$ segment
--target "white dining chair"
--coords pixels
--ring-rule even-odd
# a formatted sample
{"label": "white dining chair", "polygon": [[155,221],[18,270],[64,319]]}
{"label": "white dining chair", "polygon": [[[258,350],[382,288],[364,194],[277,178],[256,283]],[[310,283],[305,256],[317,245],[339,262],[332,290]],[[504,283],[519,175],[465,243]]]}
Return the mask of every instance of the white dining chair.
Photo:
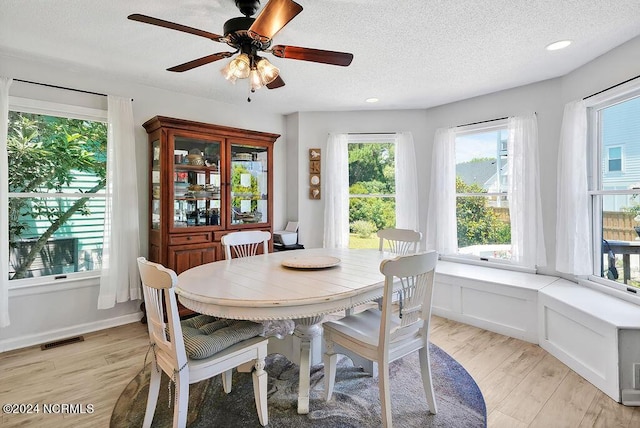
{"label": "white dining chair", "polygon": [[[195,383],[222,374],[224,392],[231,393],[231,381],[224,378],[234,368],[244,372],[252,371],[255,403],[260,424],[264,426],[268,424],[267,395],[267,374],[264,370],[268,339],[258,336],[247,338],[238,342],[203,359],[193,359],[188,357],[183,336],[183,329],[179,318],[175,293],[175,287],[177,283],[177,276],[175,272],[159,264],[147,261],[143,256],[137,259],[142,282],[149,334],[154,357],[151,363],[151,377],[143,427],[150,427],[153,419],[158,398],[162,370],[175,382],[175,395],[173,421],[173,427],[182,428],[186,426],[189,394],[189,384]],[[240,334],[233,331],[234,336]]]}
{"label": "white dining chair", "polygon": [[401,255],[413,253],[417,253],[422,236],[420,232],[410,229],[388,228],[377,231],[377,235],[379,238],[379,250],[391,252],[391,253]]}
{"label": "white dining chair", "polygon": [[240,231],[229,233],[223,236],[221,241],[225,252],[225,257],[228,261],[233,258],[252,256],[257,254],[259,248],[262,246],[262,254],[268,254],[268,242],[271,238],[271,233],[267,231]]}
{"label": "white dining chair", "polygon": [[[335,344],[369,360],[377,362],[379,366],[379,389],[383,423],[384,427],[392,427],[391,406],[389,384],[389,363],[417,350],[419,354],[421,374],[429,411],[435,415],[437,410],[431,375],[429,348],[429,330],[435,269],[438,256],[434,250],[428,252],[402,256],[382,261],[380,271],[385,277],[383,304],[383,310],[371,309],[323,324],[323,331],[326,350],[323,357],[324,369],[325,399],[330,400],[334,389],[337,358]],[[396,280],[400,284],[396,286],[400,296],[398,312],[394,313],[391,298]]]}
{"label": "white dining chair", "polygon": [[[420,241],[422,237],[422,233],[411,229],[390,228],[382,229],[377,232],[377,236],[379,237],[379,251],[383,252],[384,251],[397,255],[414,254],[418,251]],[[377,299],[378,308],[382,311],[382,299]],[[353,314],[353,311],[347,311],[347,315]],[[370,372],[375,373],[375,367]]]}

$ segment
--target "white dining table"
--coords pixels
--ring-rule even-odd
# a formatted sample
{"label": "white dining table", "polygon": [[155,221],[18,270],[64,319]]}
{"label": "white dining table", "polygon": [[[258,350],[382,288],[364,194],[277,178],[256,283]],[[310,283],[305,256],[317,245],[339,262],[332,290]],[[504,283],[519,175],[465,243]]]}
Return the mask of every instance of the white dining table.
{"label": "white dining table", "polygon": [[311,364],[311,342],[321,336],[321,323],[325,315],[351,308],[381,297],[383,293],[384,277],[378,269],[381,261],[394,255],[375,250],[341,249],[308,249],[269,253],[262,255],[219,261],[198,266],[183,272],[179,275],[176,290],[179,300],[184,306],[196,312],[218,317],[256,321],[279,320],[295,320],[294,336],[299,342],[299,371],[298,414],[309,413],[310,372]]}

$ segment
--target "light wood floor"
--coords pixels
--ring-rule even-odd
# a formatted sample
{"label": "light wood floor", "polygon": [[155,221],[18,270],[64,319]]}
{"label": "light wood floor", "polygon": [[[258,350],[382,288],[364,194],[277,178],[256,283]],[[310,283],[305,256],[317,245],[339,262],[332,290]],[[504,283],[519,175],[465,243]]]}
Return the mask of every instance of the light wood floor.
{"label": "light wood floor", "polygon": [[[611,399],[556,359],[536,345],[438,317],[433,317],[431,340],[451,355],[469,371],[480,387],[486,400],[489,427],[552,427],[620,427],[629,428],[640,427],[640,408],[622,406]],[[125,386],[142,367],[148,343],[146,326],[138,323],[123,326],[85,335],[85,341],[43,351],[38,346],[0,354],[0,403],[40,403],[40,414],[24,415],[1,414],[0,427],[107,427],[114,404]],[[42,414],[42,403],[92,404],[95,410],[90,414]]]}

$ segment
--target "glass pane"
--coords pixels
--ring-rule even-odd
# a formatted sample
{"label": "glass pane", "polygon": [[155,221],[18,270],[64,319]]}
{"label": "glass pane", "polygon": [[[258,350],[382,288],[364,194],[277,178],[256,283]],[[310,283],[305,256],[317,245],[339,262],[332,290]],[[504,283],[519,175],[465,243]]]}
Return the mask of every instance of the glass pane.
{"label": "glass pane", "polygon": [[211,226],[220,226],[220,173],[219,169],[220,159],[220,142],[216,141],[196,139],[178,136],[174,137],[174,184],[173,188],[174,200],[174,227]]}
{"label": "glass pane", "polygon": [[[10,242],[9,279],[16,279],[95,270],[101,268],[102,256],[102,245],[104,225],[104,198],[95,197],[91,198],[9,198],[9,211],[10,219],[14,224],[14,228],[10,228]],[[61,226],[58,220],[62,214],[71,215]],[[49,232],[53,232],[50,239],[40,242],[39,238]],[[19,229],[19,234],[14,233]]]}
{"label": "glass pane", "polygon": [[474,196],[470,197],[457,197],[456,207],[457,213],[457,224],[458,250],[459,254],[473,255],[477,257],[490,258],[511,259],[511,247],[510,222],[507,195],[495,197]]}
{"label": "glass pane", "polygon": [[381,229],[395,227],[395,198],[389,197],[351,197],[349,200],[349,226],[350,230],[349,243],[349,248],[364,248],[379,249],[379,239],[375,233]]}
{"label": "glass pane", "polygon": [[160,176],[160,145],[159,141],[154,141],[152,144],[152,149],[153,157],[152,161],[151,182],[152,186],[151,217],[152,229],[160,229],[161,217],[160,198],[162,190]]}
{"label": "glass pane", "polygon": [[[9,116],[9,127],[7,137],[9,192],[23,196],[9,198],[9,278],[17,279],[100,269],[102,242],[104,226],[104,202],[103,195],[106,179],[107,126],[102,122],[10,111]],[[27,197],[37,193],[61,193],[86,194],[86,197]]]}
{"label": "glass pane", "polygon": [[[349,177],[349,192],[350,196],[349,205],[349,248],[379,248],[379,240],[375,233],[381,229],[395,227],[395,142],[384,142],[368,141],[366,142],[349,142],[348,147]],[[360,195],[372,195],[372,197],[357,197]]]}
{"label": "glass pane", "polygon": [[456,171],[457,179],[465,184],[464,192],[470,193],[491,192],[507,192],[507,131],[503,129],[494,131],[477,133],[457,136],[455,141]]}
{"label": "glass pane", "polygon": [[602,221],[602,268],[599,276],[635,287],[640,287],[640,194],[633,195],[605,195],[601,198],[603,202]]}
{"label": "glass pane", "polygon": [[[599,126],[601,169],[601,190],[626,190],[640,188],[640,125],[640,96],[599,110]],[[601,276],[629,286],[639,287],[640,283],[640,194],[621,194],[602,195],[602,251]]]}
{"label": "glass pane", "polygon": [[268,216],[268,173],[267,169],[268,163],[268,152],[266,147],[232,144],[231,149],[231,197],[232,201],[230,214],[231,224],[258,223],[269,221]]}
{"label": "glass pane", "polygon": [[600,110],[600,121],[601,163],[601,176],[603,189],[627,189],[640,186],[640,145],[640,97],[636,97]]}
{"label": "glass pane", "polygon": [[352,195],[378,195],[382,194],[391,195],[395,194],[395,143],[368,143],[348,143],[349,181],[349,193]]}

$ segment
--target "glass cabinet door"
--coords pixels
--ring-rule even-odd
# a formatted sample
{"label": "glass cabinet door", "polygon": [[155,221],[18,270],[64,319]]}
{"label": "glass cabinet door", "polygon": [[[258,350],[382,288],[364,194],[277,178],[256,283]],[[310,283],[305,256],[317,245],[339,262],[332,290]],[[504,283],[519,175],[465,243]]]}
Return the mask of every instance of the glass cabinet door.
{"label": "glass cabinet door", "polygon": [[151,178],[151,221],[152,229],[160,229],[161,220],[161,183],[160,176],[161,178],[160,151],[160,142],[156,140],[152,142],[152,155]]}
{"label": "glass cabinet door", "polygon": [[230,194],[231,200],[229,216],[231,225],[238,225],[250,223],[262,223],[268,221],[268,149],[264,147],[252,145],[230,144],[231,156],[231,185]]}
{"label": "glass cabinet door", "polygon": [[220,173],[221,141],[207,140],[180,136],[176,135],[174,139],[173,160],[173,195],[174,217],[173,228],[180,228],[202,226],[220,226],[221,222],[220,215],[221,201],[220,182]]}

